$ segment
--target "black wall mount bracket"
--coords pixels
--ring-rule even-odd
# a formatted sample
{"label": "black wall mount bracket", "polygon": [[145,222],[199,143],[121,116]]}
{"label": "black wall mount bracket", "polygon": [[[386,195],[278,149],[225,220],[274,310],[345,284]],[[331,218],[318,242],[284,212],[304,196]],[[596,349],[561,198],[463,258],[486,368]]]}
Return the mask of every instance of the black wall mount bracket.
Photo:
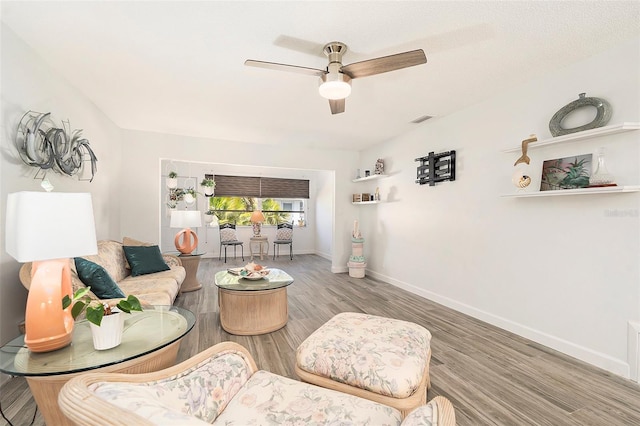
{"label": "black wall mount bracket", "polygon": [[455,149],[437,154],[430,152],[427,156],[414,159],[416,162],[420,162],[420,164],[417,168],[417,178],[415,182],[421,185],[428,184],[433,187],[437,182],[450,181],[455,181],[455,160],[456,154]]}

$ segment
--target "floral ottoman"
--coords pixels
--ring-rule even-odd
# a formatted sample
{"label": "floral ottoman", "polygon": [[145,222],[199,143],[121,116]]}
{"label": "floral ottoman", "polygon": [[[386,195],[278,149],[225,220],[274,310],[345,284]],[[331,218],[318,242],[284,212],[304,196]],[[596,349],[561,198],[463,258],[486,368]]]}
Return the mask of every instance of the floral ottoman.
{"label": "floral ottoman", "polygon": [[428,330],[414,323],[393,319],[357,313],[342,313],[335,316],[308,337],[297,349],[295,372],[303,381],[358,396],[396,408],[402,412],[403,417],[415,408],[425,404],[429,381],[430,345],[431,335]]}

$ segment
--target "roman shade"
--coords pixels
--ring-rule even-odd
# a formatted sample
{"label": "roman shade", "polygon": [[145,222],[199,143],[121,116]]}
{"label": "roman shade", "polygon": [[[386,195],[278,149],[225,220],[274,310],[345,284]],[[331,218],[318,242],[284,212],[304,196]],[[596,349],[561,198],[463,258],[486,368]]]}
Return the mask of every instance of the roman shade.
{"label": "roman shade", "polygon": [[216,183],[215,192],[216,197],[229,197],[238,196],[268,198],[284,198],[309,199],[309,180],[277,178],[215,175],[214,179]]}
{"label": "roman shade", "polygon": [[237,176],[215,175],[214,180],[216,184],[215,189],[215,197],[260,197],[260,178],[258,177]]}

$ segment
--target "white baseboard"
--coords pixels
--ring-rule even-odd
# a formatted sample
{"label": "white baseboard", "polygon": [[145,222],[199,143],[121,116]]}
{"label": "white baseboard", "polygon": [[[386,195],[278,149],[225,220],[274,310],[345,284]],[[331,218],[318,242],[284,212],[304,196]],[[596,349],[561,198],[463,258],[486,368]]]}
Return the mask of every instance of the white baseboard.
{"label": "white baseboard", "polygon": [[[332,263],[331,269],[330,269],[332,273],[344,273],[348,272],[348,268],[345,263],[344,266],[334,266]],[[331,255],[332,254],[317,252],[315,254],[324,258],[330,261],[334,260],[333,259]]]}
{"label": "white baseboard", "polygon": [[319,256],[327,260],[331,261],[332,259],[332,258],[331,254],[327,253],[321,252],[316,251],[314,254]]}
{"label": "white baseboard", "polygon": [[626,378],[630,378],[630,368],[629,364],[605,354],[587,348],[532,328],[481,310],[455,300],[392,278],[367,269],[368,275],[453,309],[536,342],[603,369]]}
{"label": "white baseboard", "polygon": [[[298,251],[294,250],[293,255],[317,254],[322,256],[326,258],[325,255],[320,254],[312,250],[300,250]],[[202,255],[202,259],[218,259],[219,255],[212,252],[207,252]],[[289,252],[287,248],[286,254],[284,250],[281,250],[279,256],[288,256]],[[264,255],[267,257],[274,257],[271,249],[268,254]],[[250,253],[245,252],[244,255],[245,258],[250,258]],[[331,260],[330,256],[326,259]]]}
{"label": "white baseboard", "polygon": [[640,322],[628,321],[628,361],[630,368],[630,379],[636,382],[640,383]]}

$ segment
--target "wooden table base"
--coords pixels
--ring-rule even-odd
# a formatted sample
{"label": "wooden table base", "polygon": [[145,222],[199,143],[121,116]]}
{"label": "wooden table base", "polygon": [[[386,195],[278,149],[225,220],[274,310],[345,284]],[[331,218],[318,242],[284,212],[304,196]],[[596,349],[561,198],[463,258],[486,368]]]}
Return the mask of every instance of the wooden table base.
{"label": "wooden table base", "polygon": [[272,290],[254,291],[236,291],[218,288],[221,327],[227,332],[236,335],[254,335],[265,334],[280,329],[286,325],[288,317],[287,289],[285,287]]}
{"label": "wooden table base", "polygon": [[180,293],[193,291],[201,289],[202,287],[201,283],[197,280],[197,274],[200,261],[200,255],[181,255],[179,257],[186,272],[186,276],[180,288]]}
{"label": "wooden table base", "polygon": [[[25,377],[35,401],[47,425],[58,426],[73,426],[72,422],[63,414],[58,405],[58,395],[64,384],[72,378],[83,373],[79,373],[44,376],[29,376]],[[174,365],[180,344],[180,339],[170,345],[146,355],[126,362],[91,370],[93,372],[141,373],[157,371]]]}

